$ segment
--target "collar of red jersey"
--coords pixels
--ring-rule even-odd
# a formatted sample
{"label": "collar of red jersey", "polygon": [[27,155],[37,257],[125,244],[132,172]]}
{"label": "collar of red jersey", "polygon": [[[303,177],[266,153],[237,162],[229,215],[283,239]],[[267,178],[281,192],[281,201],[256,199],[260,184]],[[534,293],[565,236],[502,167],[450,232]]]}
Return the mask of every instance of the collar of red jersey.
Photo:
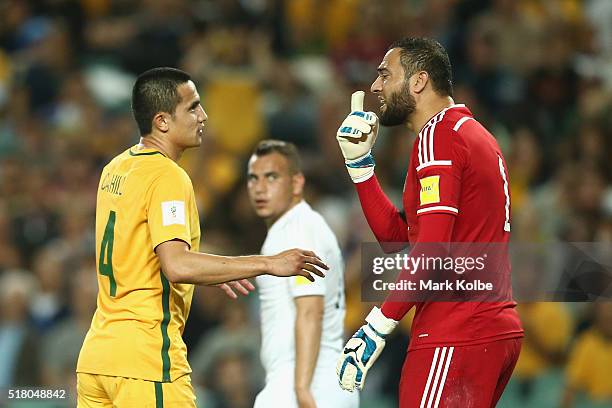
{"label": "collar of red jersey", "polygon": [[428,126],[432,125],[435,122],[438,115],[447,111],[454,108],[466,108],[465,104],[454,104],[444,108],[433,115],[423,127],[422,129],[424,129]]}

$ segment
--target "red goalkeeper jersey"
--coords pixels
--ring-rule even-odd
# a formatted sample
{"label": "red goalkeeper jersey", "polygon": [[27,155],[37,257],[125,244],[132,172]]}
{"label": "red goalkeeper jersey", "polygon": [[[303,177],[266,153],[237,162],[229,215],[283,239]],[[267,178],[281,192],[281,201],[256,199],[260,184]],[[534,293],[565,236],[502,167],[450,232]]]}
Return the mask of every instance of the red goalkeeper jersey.
{"label": "red goalkeeper jersey", "polygon": [[[356,185],[368,221],[379,241],[396,241],[407,237],[412,245],[418,242],[446,241],[454,243],[493,243],[503,246],[508,244],[510,232],[510,205],[509,182],[505,161],[495,138],[478,122],[464,105],[454,105],[443,110],[430,119],[420,132],[414,144],[403,193],[405,221],[384,195],[375,177]],[[416,312],[412,327],[410,350],[445,345],[472,345],[496,340],[524,336],[514,301],[496,302],[425,302],[416,303]],[[388,301],[381,307],[387,317],[400,320],[413,304],[396,305]],[[505,256],[497,257],[495,273],[502,275],[495,280],[507,282],[510,292],[510,265],[505,251]],[[444,229],[438,234],[436,229]]]}

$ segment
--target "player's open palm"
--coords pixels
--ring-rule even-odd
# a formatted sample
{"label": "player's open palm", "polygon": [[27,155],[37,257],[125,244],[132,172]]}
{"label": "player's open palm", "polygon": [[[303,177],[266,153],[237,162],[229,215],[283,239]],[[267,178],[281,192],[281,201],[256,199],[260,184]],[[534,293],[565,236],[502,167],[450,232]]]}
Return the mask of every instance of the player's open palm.
{"label": "player's open palm", "polygon": [[314,252],[300,249],[290,249],[270,257],[269,272],[272,275],[285,277],[297,275],[303,276],[314,282],[313,274],[322,277],[326,276],[323,271],[330,269]]}

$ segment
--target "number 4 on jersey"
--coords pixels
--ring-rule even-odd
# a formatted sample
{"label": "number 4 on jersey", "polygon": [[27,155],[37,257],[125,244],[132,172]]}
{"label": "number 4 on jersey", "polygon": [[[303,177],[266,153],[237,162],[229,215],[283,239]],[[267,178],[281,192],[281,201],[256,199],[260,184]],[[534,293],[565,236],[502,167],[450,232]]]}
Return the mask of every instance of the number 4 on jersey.
{"label": "number 4 on jersey", "polygon": [[114,238],[114,230],[116,215],[115,211],[110,211],[108,220],[105,229],[101,244],[98,268],[100,274],[108,277],[110,284],[110,296],[113,297],[116,295],[116,284],[113,272],[112,262],[112,258]]}

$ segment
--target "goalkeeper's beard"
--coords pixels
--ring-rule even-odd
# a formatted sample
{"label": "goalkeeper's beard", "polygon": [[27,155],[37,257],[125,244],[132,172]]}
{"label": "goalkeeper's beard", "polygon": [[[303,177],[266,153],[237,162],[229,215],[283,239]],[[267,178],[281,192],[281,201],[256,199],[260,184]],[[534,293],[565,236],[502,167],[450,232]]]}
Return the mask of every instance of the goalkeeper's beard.
{"label": "goalkeeper's beard", "polygon": [[384,126],[394,126],[401,125],[407,122],[410,116],[415,110],[416,106],[416,102],[414,98],[410,93],[407,80],[402,88],[402,89],[392,94],[389,100],[386,104],[386,108],[380,111],[379,123]]}

